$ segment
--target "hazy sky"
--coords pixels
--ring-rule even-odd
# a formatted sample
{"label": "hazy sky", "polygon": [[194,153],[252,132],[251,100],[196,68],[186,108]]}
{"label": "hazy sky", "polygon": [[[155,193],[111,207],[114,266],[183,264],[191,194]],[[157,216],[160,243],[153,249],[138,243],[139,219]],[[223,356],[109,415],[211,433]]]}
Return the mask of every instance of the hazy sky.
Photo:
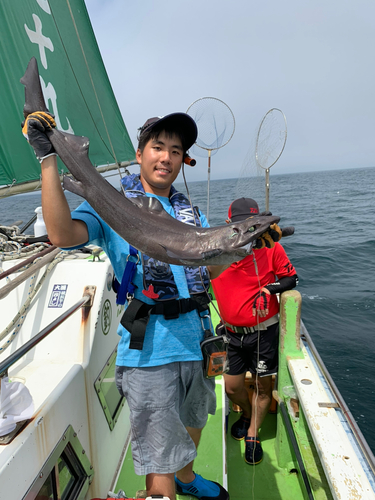
{"label": "hazy sky", "polygon": [[[109,77],[131,139],[136,145],[136,130],[150,117],[186,110],[198,98],[210,96],[224,101],[232,110],[236,121],[235,132],[230,142],[212,157],[211,178],[236,177],[242,169],[246,157],[253,148],[254,136],[265,113],[272,107],[280,108],[286,116],[288,125],[288,139],[282,156],[272,169],[273,173],[284,173],[375,166],[375,160],[375,53],[375,2],[371,0],[285,0],[237,0],[161,0],[157,1],[85,0]],[[207,178],[207,158],[196,158],[199,164],[188,172],[189,181]]]}

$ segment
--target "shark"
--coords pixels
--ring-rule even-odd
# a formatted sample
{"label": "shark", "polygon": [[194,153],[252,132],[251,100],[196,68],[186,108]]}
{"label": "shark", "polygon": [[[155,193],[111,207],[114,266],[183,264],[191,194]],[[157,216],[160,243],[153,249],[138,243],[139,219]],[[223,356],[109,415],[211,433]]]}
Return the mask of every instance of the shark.
{"label": "shark", "polygon": [[[280,217],[271,215],[254,216],[246,220],[215,227],[205,228],[183,223],[175,219],[164,210],[161,204],[156,198],[144,196],[133,198],[126,197],[98,173],[88,157],[89,141],[88,137],[73,135],[54,129],[47,134],[58,155],[73,177],[64,176],[63,183],[64,188],[84,198],[107,224],[126,241],[139,251],[157,260],[171,264],[189,266],[228,265],[244,258],[251,253],[255,241],[275,223],[279,223]],[[37,62],[34,56],[29,62],[25,73],[20,81],[25,87],[25,102],[23,113],[25,118],[31,113],[38,111],[49,112],[46,106],[41,88]]]}

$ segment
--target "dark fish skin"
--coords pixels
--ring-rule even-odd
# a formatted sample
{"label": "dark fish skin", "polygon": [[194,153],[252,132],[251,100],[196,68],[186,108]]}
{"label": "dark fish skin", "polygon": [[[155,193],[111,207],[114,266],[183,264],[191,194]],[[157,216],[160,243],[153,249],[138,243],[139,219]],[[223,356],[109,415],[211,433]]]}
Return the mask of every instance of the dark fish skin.
{"label": "dark fish skin", "polygon": [[[164,262],[179,265],[218,265],[229,264],[242,259],[251,252],[252,243],[274,223],[279,222],[280,218],[276,216],[257,216],[244,221],[211,228],[198,228],[178,221],[166,213],[157,199],[150,197],[126,198],[100,175],[88,158],[89,138],[63,133],[54,128],[48,135],[57,153],[75,179],[64,178],[64,188],[85,198],[105,222],[124,239],[140,251],[147,255]],[[36,59],[32,58],[21,81],[25,86],[25,99],[24,114],[25,118],[34,111],[48,111],[43,98]]]}

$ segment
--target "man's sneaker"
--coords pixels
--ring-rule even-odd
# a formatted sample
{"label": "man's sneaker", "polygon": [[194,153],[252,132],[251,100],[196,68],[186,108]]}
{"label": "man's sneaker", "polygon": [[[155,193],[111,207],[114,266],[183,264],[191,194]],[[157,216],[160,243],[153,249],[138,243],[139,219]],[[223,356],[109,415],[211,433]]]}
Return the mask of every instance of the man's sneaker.
{"label": "man's sneaker", "polygon": [[180,495],[192,495],[202,500],[229,500],[229,495],[227,491],[218,483],[204,479],[201,475],[195,474],[195,480],[189,483],[183,483],[177,479],[175,475],[176,493]]}
{"label": "man's sneaker", "polygon": [[257,464],[261,462],[263,457],[263,452],[262,447],[258,438],[256,437],[246,437],[245,442],[245,462],[249,464],[253,465]]}
{"label": "man's sneaker", "polygon": [[231,434],[233,438],[237,440],[241,440],[244,439],[247,434],[248,429],[250,425],[250,419],[245,417],[241,415],[241,417],[232,425],[231,430]]}

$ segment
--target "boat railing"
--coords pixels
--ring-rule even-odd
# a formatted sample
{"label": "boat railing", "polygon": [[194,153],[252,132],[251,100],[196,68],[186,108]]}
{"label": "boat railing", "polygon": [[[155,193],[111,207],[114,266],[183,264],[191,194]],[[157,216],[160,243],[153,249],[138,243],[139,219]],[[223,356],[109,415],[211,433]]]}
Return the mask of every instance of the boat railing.
{"label": "boat railing", "polygon": [[0,379],[7,375],[9,368],[18,361],[54,330],[78,310],[85,306],[85,319],[87,319],[88,313],[91,307],[95,293],[96,287],[92,286],[85,286],[83,297],[42,330],[3,361],[0,364]]}
{"label": "boat railing", "polygon": [[[0,199],[11,196],[37,191],[41,189],[41,180],[36,180],[19,184],[15,184],[0,187]],[[116,175],[119,175],[119,169],[124,169],[125,175],[127,171],[127,167],[139,164],[135,159],[131,161],[125,161],[118,163],[103,165],[96,167],[96,169],[99,173],[104,174],[112,170],[117,170]],[[61,173],[60,178],[60,182],[62,182],[64,175],[70,176],[70,174]]]}
{"label": "boat railing", "polygon": [[367,442],[357,424],[352,414],[327,369],[314,344],[303,322],[301,320],[301,337],[307,344],[326,381],[342,412],[355,437],[357,442],[374,475],[375,473],[375,458]]}

